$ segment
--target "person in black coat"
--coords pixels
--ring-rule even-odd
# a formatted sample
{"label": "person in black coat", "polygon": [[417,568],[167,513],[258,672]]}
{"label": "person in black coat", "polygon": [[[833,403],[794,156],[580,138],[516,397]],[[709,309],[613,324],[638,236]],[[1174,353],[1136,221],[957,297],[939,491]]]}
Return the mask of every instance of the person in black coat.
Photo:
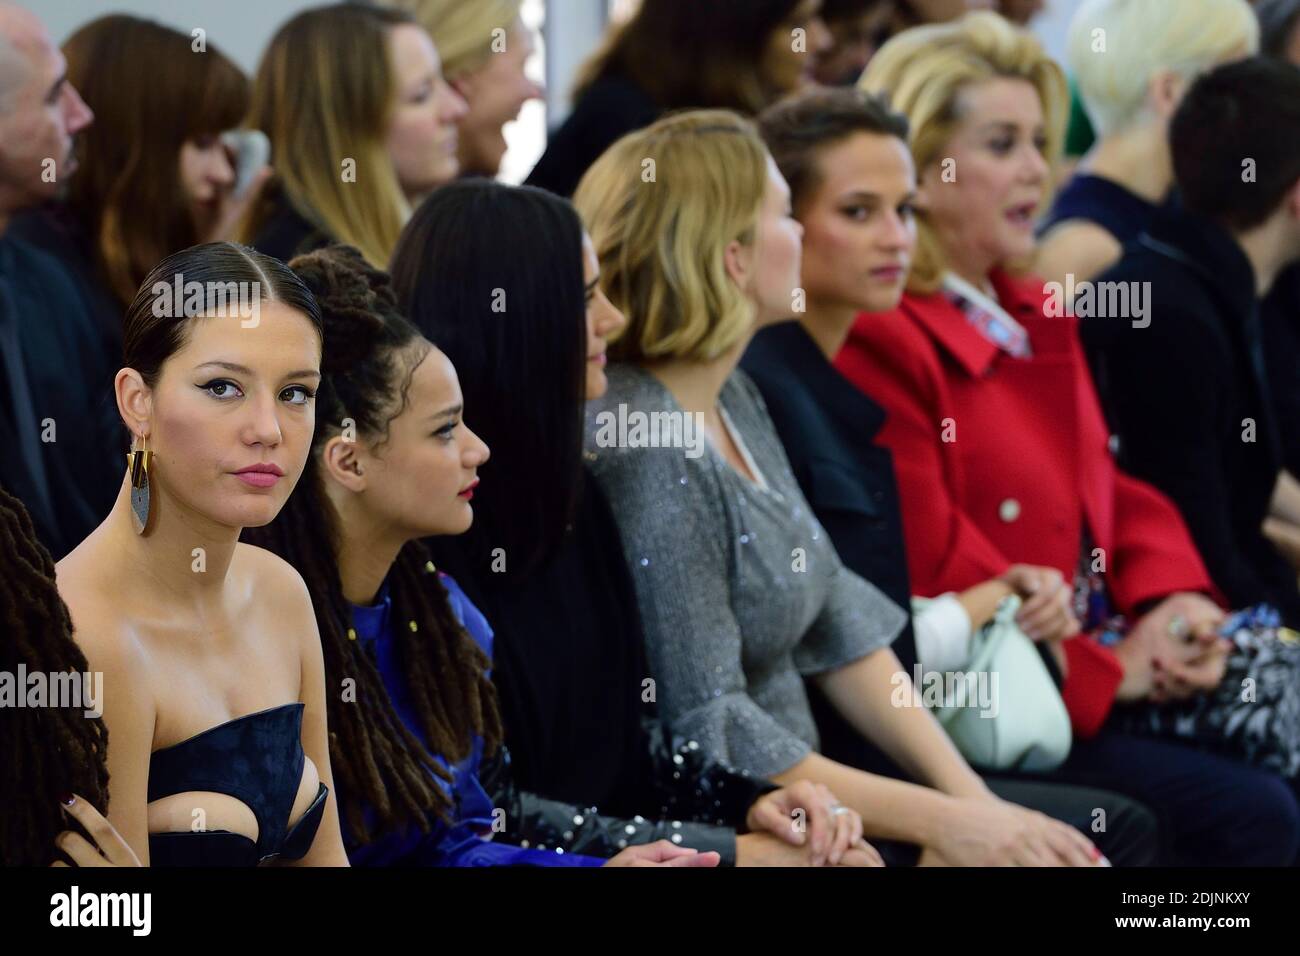
{"label": "person in black coat", "polygon": [[[1183,212],[1157,224],[1126,249],[1120,262],[1100,278],[1090,304],[1076,297],[1084,344],[1111,427],[1117,436],[1119,461],[1131,473],[1161,488],[1178,506],[1217,588],[1233,608],[1267,602],[1279,609],[1286,624],[1300,627],[1300,598],[1294,570],[1261,531],[1280,475],[1284,448],[1266,371],[1258,303],[1283,267],[1300,256],[1300,71],[1287,64],[1257,58],[1217,69],[1194,84],[1171,123],[1170,138]],[[1134,307],[1116,316],[1105,283],[1121,283]]]}
{"label": "person in black coat", "polygon": [[[1266,376],[1270,395],[1277,419],[1283,465],[1292,476],[1300,476],[1300,264],[1293,264],[1281,274],[1263,301],[1261,308],[1261,334],[1264,348]],[[1291,519],[1300,522],[1300,515]]]}
{"label": "person in black coat", "polygon": [[317,250],[333,243],[335,239],[301,213],[287,194],[281,182],[270,183],[262,200],[260,225],[256,234],[251,237],[249,244],[258,251],[287,263],[297,256]]}
{"label": "person in black coat", "polygon": [[[635,15],[615,31],[582,70],[574,95],[574,109],[549,137],[546,150],[525,182],[567,197],[572,195],[587,168],[611,145],[625,134],[649,126],[667,111],[695,108],[722,108],[752,115],[812,78],[818,55],[829,50],[832,37],[817,12],[818,0],[752,0],[700,3],[695,0],[644,0]],[[802,30],[803,44],[791,41]]]}
{"label": "person in black coat", "polygon": [[59,50],[35,16],[12,5],[0,12],[0,29],[7,107],[0,114],[0,450],[0,484],[22,500],[33,520],[38,538],[58,560],[82,541],[112,508],[125,470],[125,436],[112,399],[112,377],[117,367],[106,353],[103,336],[75,274],[54,257],[11,232],[12,217],[52,199],[62,180],[76,172],[72,140],[94,117],[65,75]]}
{"label": "person in black coat", "polygon": [[7,234],[55,259],[87,304],[88,310],[102,336],[102,353],[114,373],[123,352],[123,329],[124,305],[116,297],[97,269],[93,241],[83,222],[79,220],[65,202],[49,202],[37,207],[24,210],[12,219]]}

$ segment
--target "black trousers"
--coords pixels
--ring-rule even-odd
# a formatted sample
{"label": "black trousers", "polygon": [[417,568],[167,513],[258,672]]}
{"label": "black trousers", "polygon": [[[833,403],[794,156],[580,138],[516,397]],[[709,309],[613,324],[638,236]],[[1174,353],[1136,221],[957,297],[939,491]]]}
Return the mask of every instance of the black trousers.
{"label": "black trousers", "polygon": [[[1070,782],[998,774],[983,775],[988,787],[999,797],[1070,824],[1090,838],[1115,867],[1150,866],[1167,861],[1156,815],[1137,798],[1090,782]],[[906,773],[882,752],[853,729],[838,714],[815,686],[808,684],[809,698],[822,740],[821,753],[830,759],[891,778],[908,780]],[[891,841],[871,840],[889,866],[914,866],[920,855],[919,846]]]}
{"label": "black trousers", "polygon": [[[1000,798],[1030,809],[1036,810],[1072,826],[1087,836],[1115,867],[1136,867],[1157,865],[1161,859],[1161,844],[1156,816],[1141,803],[1114,792],[1053,782],[997,777],[984,777],[989,789]],[[912,844],[868,839],[879,851],[888,866],[915,866],[920,856],[920,848]]]}
{"label": "black trousers", "polygon": [[1072,826],[1088,836],[1115,867],[1155,866],[1161,859],[1161,843],[1157,816],[1140,802],[1109,790],[1034,780],[985,776],[986,785],[1000,798],[1038,811]]}
{"label": "black trousers", "polygon": [[1140,801],[1154,811],[1160,823],[1164,843],[1163,862],[1178,866],[1289,866],[1295,862],[1300,845],[1300,809],[1293,783],[1278,775],[1225,756],[1207,752],[1176,742],[1104,731],[1095,738],[1074,741],[1069,758],[1050,778],[1078,785],[1107,787]]}

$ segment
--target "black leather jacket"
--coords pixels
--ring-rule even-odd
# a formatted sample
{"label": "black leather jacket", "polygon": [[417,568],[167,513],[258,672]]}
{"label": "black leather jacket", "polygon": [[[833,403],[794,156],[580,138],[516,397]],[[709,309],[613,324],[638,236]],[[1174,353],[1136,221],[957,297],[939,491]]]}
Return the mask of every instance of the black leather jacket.
{"label": "black leather jacket", "polygon": [[662,723],[648,718],[642,721],[653,768],[653,790],[645,794],[646,808],[657,815],[650,819],[639,815],[629,819],[601,815],[596,807],[580,807],[517,789],[511,775],[509,753],[504,745],[480,766],[480,780],[496,806],[504,811],[506,829],[497,837],[506,843],[607,858],[627,847],[665,839],[701,852],[718,851],[723,866],[735,866],[737,834],[747,832],[746,819],[750,807],[761,796],[777,788],[775,784],[711,760],[695,741],[670,736]]}

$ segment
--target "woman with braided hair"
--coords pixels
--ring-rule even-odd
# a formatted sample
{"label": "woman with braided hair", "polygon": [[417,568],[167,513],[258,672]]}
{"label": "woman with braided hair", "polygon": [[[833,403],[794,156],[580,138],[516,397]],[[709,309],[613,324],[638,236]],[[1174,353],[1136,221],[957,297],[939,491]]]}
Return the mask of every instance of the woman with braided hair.
{"label": "woman with braided hair", "polygon": [[283,264],[244,247],[225,242],[199,245],[167,257],[146,278],[125,318],[125,364],[114,380],[118,410],[134,441],[116,503],[104,522],[57,566],[57,582],[90,670],[103,673],[103,721],[113,741],[107,753],[109,820],[146,865],[252,866],[278,859],[303,865],[346,865],[332,784],[320,639],[302,577],[274,555],[238,542],[241,529],[273,520],[302,472],[312,435],[321,346],[320,314],[309,292]]}
{"label": "woman with braided hair", "polygon": [[[385,274],[370,267],[354,247],[334,246],[295,258],[290,265],[316,297],[324,320],[323,372],[308,460],[300,486],[277,518],[266,527],[246,530],[245,539],[275,552],[301,570],[312,596],[326,665],[332,764],[337,774],[345,843],[354,865],[604,865],[600,857],[491,842],[500,817],[478,775],[481,763],[498,752],[502,728],[489,675],[492,631],[452,578],[437,573],[421,537],[465,533],[474,518],[470,502],[489,449],[462,421],[463,401],[454,366],[399,313]],[[716,865],[717,856],[662,842],[626,850],[609,862],[620,865]]]}
{"label": "woman with braided hair", "polygon": [[[60,848],[81,866],[105,860],[83,836],[70,830],[55,801],[96,840],[110,861],[130,865],[137,863],[131,850],[102,815],[108,798],[107,730],[102,719],[94,713],[96,702],[82,694],[79,701],[43,701],[34,706],[0,706],[0,764],[10,771],[0,777],[0,866],[30,866],[51,863]],[[54,584],[54,563],[47,549],[37,540],[31,518],[21,502],[0,487],[0,671],[9,674],[44,674],[49,681],[57,674],[89,675],[85,657],[71,637],[71,620]],[[25,681],[15,687],[18,694],[26,693]]]}

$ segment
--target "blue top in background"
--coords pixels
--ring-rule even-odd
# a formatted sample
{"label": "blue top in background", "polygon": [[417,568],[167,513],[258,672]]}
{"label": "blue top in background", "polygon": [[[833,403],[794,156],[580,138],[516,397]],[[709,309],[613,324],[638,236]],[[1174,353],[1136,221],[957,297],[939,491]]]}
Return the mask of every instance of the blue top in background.
{"label": "blue top in background", "polygon": [[1036,233],[1040,238],[1058,223],[1075,219],[1093,222],[1112,234],[1121,245],[1126,245],[1148,229],[1163,210],[1176,201],[1172,192],[1161,205],[1152,203],[1112,180],[1085,173],[1077,173],[1058,191],[1048,212],[1037,226]]}

